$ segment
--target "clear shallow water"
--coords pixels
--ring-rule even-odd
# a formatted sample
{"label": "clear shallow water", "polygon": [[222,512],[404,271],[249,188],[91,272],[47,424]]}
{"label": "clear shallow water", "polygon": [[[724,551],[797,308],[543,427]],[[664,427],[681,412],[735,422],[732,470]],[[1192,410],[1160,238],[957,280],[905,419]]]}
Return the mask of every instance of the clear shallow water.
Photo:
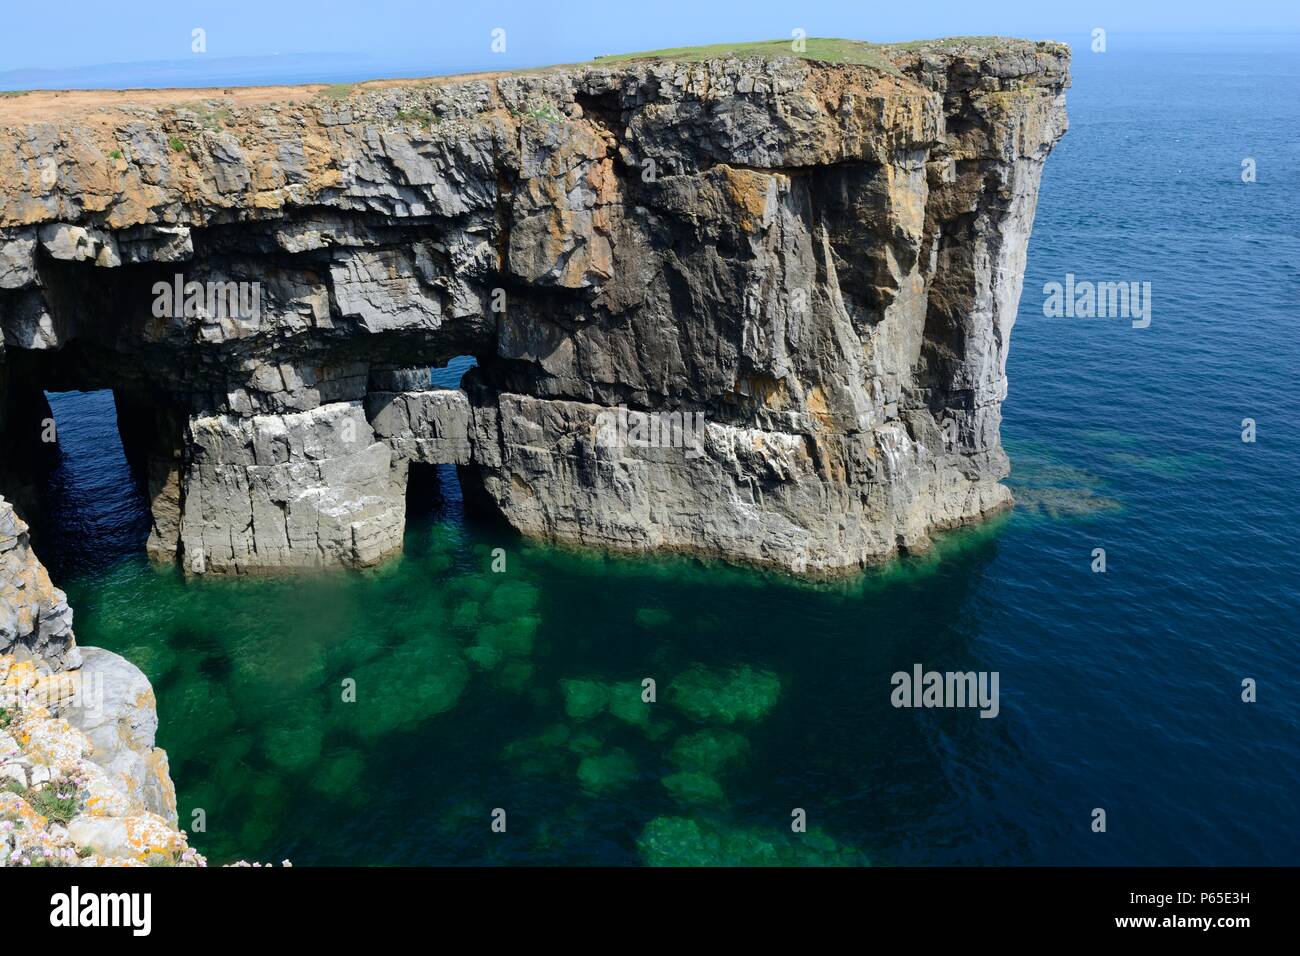
{"label": "clear shallow water", "polygon": [[[192,840],[217,863],[238,857],[329,864],[740,862],[1290,864],[1300,861],[1300,680],[1296,410],[1300,100],[1298,58],[1204,52],[1077,55],[1069,132],[1047,166],[1011,359],[1004,427],[1020,507],[1007,519],[944,538],[938,559],[904,564],[833,589],[685,562],[610,560],[526,545],[499,529],[466,523],[451,470],[429,510],[412,516],[405,556],[376,571],[286,582],[206,580],[187,584],[139,556],[147,521],[117,446],[108,396],[53,396],[65,462],[50,488],[56,521],[41,550],[76,607],[79,641],[124,652],[153,679],[183,818],[204,807],[209,829]],[[918,663],[941,670],[998,670],[1001,716],[981,721],[973,710],[895,710],[889,706],[890,674]],[[1066,276],[1153,282],[1153,323],[1043,318],[1041,288]],[[633,696],[644,676],[657,679],[661,698],[643,725]],[[789,834],[791,808],[806,808],[814,837]],[[489,832],[492,808],[508,810],[508,835]],[[1240,702],[1241,678],[1259,681],[1259,703]],[[1258,419],[1259,442],[1240,442],[1241,418]],[[1090,573],[1092,548],[1107,549],[1109,573]],[[1108,833],[1090,832],[1091,808],[1107,808]],[[495,546],[508,549],[508,573],[488,571]],[[1260,181],[1240,183],[1240,161],[1255,157]],[[358,703],[339,702],[343,678],[357,680]]]}

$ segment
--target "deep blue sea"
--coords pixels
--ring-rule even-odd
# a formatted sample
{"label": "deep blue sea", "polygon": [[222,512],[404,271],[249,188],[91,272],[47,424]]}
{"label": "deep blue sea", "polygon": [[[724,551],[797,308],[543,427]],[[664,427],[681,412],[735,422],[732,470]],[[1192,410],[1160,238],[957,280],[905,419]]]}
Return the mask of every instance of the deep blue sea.
{"label": "deep blue sea", "polygon": [[[1019,505],[1007,519],[945,537],[938,554],[828,589],[678,560],[640,561],[561,554],[465,518],[451,468],[411,518],[406,555],[377,571],[303,582],[183,581],[143,560],[144,514],[121,457],[108,393],[53,395],[64,461],[53,477],[43,555],[76,607],[79,641],[125,652],[153,679],[185,828],[203,807],[208,827],[191,840],[214,860],[291,858],[298,864],[497,863],[1300,864],[1300,416],[1296,411],[1300,345],[1300,44],[1289,38],[1238,49],[1208,40],[1191,49],[1076,49],[1069,132],[1047,164],[1010,360],[1004,431]],[[1000,715],[890,707],[890,674],[913,666],[1000,673]],[[1123,319],[1045,318],[1043,285],[1077,279],[1151,282],[1151,325],[1139,330]],[[647,675],[661,688],[650,713],[634,698]],[[361,689],[357,704],[339,703],[339,682],[351,676]],[[496,545],[510,555],[506,575],[486,570]],[[790,833],[792,809],[806,810],[809,833]],[[490,832],[493,809],[508,812],[507,833]],[[1105,548],[1107,571],[1092,572],[1094,548]],[[1256,182],[1242,182],[1242,160],[1255,160]],[[1094,808],[1106,810],[1106,832],[1092,831]],[[1241,700],[1246,678],[1257,682],[1257,702]],[[1242,442],[1245,418],[1256,421],[1257,441]]]}

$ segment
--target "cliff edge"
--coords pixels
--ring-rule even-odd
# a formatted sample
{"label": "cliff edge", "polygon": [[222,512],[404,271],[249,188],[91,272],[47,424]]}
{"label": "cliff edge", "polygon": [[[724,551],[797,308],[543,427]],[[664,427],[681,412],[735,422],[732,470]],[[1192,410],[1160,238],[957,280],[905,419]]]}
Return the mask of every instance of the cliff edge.
{"label": "cliff edge", "polygon": [[[150,553],[199,574],[375,562],[400,548],[411,464],[460,464],[465,481],[521,532],[542,539],[630,551],[679,550],[810,574],[840,573],[928,543],[930,534],[1009,506],[999,429],[1006,360],[1044,160],[1065,129],[1069,50],[1058,43],[971,39],[877,47],[840,41],[841,63],[751,51],[620,58],[530,72],[299,89],[38,94],[0,98],[0,438],[10,450],[31,446],[47,413],[41,389],[113,388],[126,451],[148,480],[154,521]],[[433,391],[428,370],[462,354],[478,360],[460,391]],[[26,455],[0,461],[0,491],[22,498]]]}

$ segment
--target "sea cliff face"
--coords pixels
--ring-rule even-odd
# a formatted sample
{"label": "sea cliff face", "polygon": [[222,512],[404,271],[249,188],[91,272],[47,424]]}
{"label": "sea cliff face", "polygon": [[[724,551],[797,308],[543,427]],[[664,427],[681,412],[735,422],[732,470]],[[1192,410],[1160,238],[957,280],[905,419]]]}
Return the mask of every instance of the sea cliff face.
{"label": "sea cliff face", "polygon": [[[0,429],[10,454],[0,466],[0,488],[23,505],[46,408],[41,389],[113,388],[126,451],[150,486],[153,555],[199,574],[376,562],[401,547],[410,464],[460,464],[467,485],[529,537],[631,551],[678,550],[816,575],[841,572],[928,544],[930,534],[1008,506],[1007,460],[998,439],[1006,360],[1043,162],[1064,130],[1069,51],[1060,44],[1002,40],[886,46],[880,65],[825,64],[792,57],[598,63],[526,73],[281,91],[77,94],[0,106]],[[464,353],[479,361],[459,391],[431,391],[428,370]]]}

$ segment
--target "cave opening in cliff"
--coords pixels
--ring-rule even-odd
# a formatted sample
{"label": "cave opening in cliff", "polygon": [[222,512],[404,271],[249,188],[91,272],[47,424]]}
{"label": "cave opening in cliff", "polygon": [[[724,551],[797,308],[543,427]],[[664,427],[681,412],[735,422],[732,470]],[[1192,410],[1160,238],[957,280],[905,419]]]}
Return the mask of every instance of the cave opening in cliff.
{"label": "cave opening in cliff", "polygon": [[477,366],[477,359],[471,355],[460,355],[449,359],[445,365],[433,368],[430,375],[431,383],[434,388],[440,388],[455,389],[460,387],[462,379],[469,371]]}
{"label": "cave opening in cliff", "polygon": [[[465,503],[461,480],[461,467],[452,465],[412,462],[409,467],[406,500],[406,514],[408,522],[438,519],[462,523],[465,518]],[[460,388],[464,376],[479,363],[473,355],[459,355],[451,358],[443,365],[430,368],[428,375],[428,386],[435,390],[452,390]]]}
{"label": "cave opening in cliff", "polygon": [[126,556],[142,554],[151,525],[151,515],[142,474],[129,462],[119,425],[118,404],[112,389],[86,391],[52,391],[39,393],[46,403],[46,415],[39,419],[43,448],[27,504],[34,542],[55,577],[71,577],[74,573],[100,567]]}
{"label": "cave opening in cliff", "polygon": [[412,463],[409,467],[406,501],[406,515],[408,523],[417,522],[424,520],[451,517],[447,514],[449,502],[459,503],[461,499],[459,484],[453,466]]}

